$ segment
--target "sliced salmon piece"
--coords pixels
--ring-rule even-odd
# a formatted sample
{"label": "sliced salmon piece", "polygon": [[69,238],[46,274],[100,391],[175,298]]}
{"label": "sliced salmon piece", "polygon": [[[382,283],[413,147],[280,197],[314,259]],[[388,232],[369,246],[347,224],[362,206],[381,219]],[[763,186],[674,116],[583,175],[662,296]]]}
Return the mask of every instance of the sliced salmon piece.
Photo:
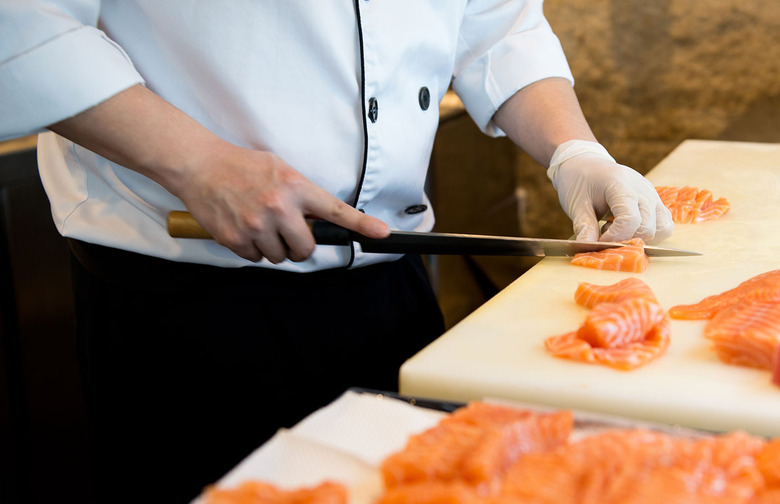
{"label": "sliced salmon piece", "polygon": [[592,309],[584,322],[577,331],[547,338],[544,343],[547,351],[556,357],[588,363],[605,365],[620,370],[630,370],[641,366],[663,355],[669,346],[671,333],[669,320],[649,286],[637,278],[631,277],[610,285],[602,286],[581,282],[575,293],[575,302]]}
{"label": "sliced salmon piece", "polygon": [[641,297],[656,301],[655,295],[649,286],[641,280],[635,277],[630,277],[609,285],[598,285],[586,282],[581,282],[575,291],[574,298],[577,303],[587,308],[594,308],[598,303],[609,302],[614,302],[633,297]]}
{"label": "sliced salmon piece", "polygon": [[631,343],[623,347],[607,348],[594,348],[595,357],[598,362],[613,368],[626,371],[638,368],[664,355],[670,343],[671,331],[669,321],[665,319],[650,330],[642,341]]}
{"label": "sliced salmon piece", "polygon": [[501,405],[475,402],[444,419],[436,426],[420,434],[410,437],[404,449],[388,457],[382,464],[381,469],[386,488],[391,489],[402,486],[430,481],[454,481],[463,483],[485,492],[500,482],[504,472],[524,453],[550,450],[566,442],[572,429],[573,419],[571,412],[537,413]]}
{"label": "sliced salmon piece", "polygon": [[443,481],[426,481],[389,488],[374,504],[479,504],[484,502],[474,488],[461,482]]}
{"label": "sliced salmon piece", "polygon": [[559,336],[550,337],[545,340],[545,347],[549,353],[556,357],[592,364],[602,364],[620,370],[628,371],[639,367],[663,355],[669,347],[671,331],[668,319],[664,319],[650,330],[645,336],[643,340],[612,348],[602,348],[594,347],[587,342],[577,337],[577,332],[572,332]]}
{"label": "sliced salmon piece", "polygon": [[571,264],[586,267],[604,270],[629,272],[638,273],[644,272],[647,268],[649,263],[649,258],[644,251],[644,241],[638,238],[635,238],[622,243],[627,243],[627,246],[606,249],[601,251],[581,253],[575,254],[571,260]]}
{"label": "sliced salmon piece", "polygon": [[666,314],[664,309],[656,302],[643,297],[631,297],[616,302],[600,303],[591,310],[582,326],[577,330],[577,337],[587,342],[593,347],[610,348],[619,347],[642,341],[650,329],[662,321]]}
{"label": "sliced salmon piece", "polygon": [[556,357],[593,364],[598,363],[593,347],[588,343],[582,340],[577,337],[577,332],[573,331],[562,335],[550,337],[545,339],[544,344],[547,351],[551,354]]}
{"label": "sliced salmon piece", "polygon": [[[570,438],[572,415],[543,414],[475,401],[441,421],[434,429],[443,425],[494,428],[524,424],[539,430],[522,436],[535,440],[488,484],[475,485],[463,478],[416,481],[389,487],[374,504],[556,504],[563,503],[600,504],[736,504],[772,503],[780,484],[780,439],[771,441],[739,431],[697,439],[683,438],[660,432],[641,428],[608,430],[576,440]],[[500,441],[496,438],[482,438],[478,447],[466,459],[463,468],[482,452],[491,453]],[[447,438],[447,443],[458,442],[453,438]]]}
{"label": "sliced salmon piece", "polygon": [[524,421],[532,415],[531,411],[514,407],[480,401],[474,401],[458,409],[450,415],[441,420],[440,424],[461,423],[482,427],[489,426],[498,426],[520,421]]}
{"label": "sliced salmon piece", "polygon": [[501,475],[523,454],[534,451],[548,451],[566,442],[573,427],[573,415],[567,411],[552,413],[535,413],[513,407],[483,402],[473,402],[440,422],[446,424],[455,422],[478,426],[485,430],[478,444],[464,459],[461,465],[459,477],[468,483],[475,486],[496,484]]}
{"label": "sliced salmon piece", "polygon": [[764,440],[741,432],[700,441],[675,438],[662,433],[641,429],[628,429],[604,432],[561,447],[552,452],[526,455],[508,471],[497,502],[501,502],[501,498],[512,498],[520,502],[547,503],[571,502],[592,503],[746,503],[764,488],[763,478],[757,466],[756,457],[763,450]]}
{"label": "sliced salmon piece", "polygon": [[718,311],[730,306],[741,302],[754,300],[759,301],[780,301],[780,270],[773,270],[755,276],[741,283],[736,287],[719,294],[709,296],[694,304],[673,306],[669,311],[670,316],[675,319],[683,319],[688,320],[712,318]]}
{"label": "sliced salmon piece", "polygon": [[766,443],[762,451],[758,454],[756,458],[758,469],[762,474],[767,487],[780,489],[780,437]]}
{"label": "sliced salmon piece", "polygon": [[388,457],[381,466],[385,487],[390,488],[405,484],[436,480],[451,481],[458,476],[461,463],[476,447],[484,433],[484,429],[478,426],[452,422],[438,425],[420,434],[410,437],[404,450]]}
{"label": "sliced salmon piece", "polygon": [[754,499],[750,501],[750,504],[780,504],[780,488],[772,488],[759,493]]}
{"label": "sliced salmon piece", "polygon": [[700,223],[717,220],[731,209],[727,198],[720,198],[714,201],[711,191],[688,186],[681,187],[657,186],[656,190],[664,205],[670,210],[674,222],[684,224]]}
{"label": "sliced salmon piece", "polygon": [[764,301],[753,301],[733,305],[718,312],[705,326],[704,336],[712,342],[712,346],[719,358],[725,363],[774,370],[777,349],[780,344],[780,302]]}
{"label": "sliced salmon piece", "polygon": [[315,486],[286,490],[266,482],[250,480],[245,482],[234,488],[220,488],[213,486],[206,489],[203,496],[205,504],[347,504],[348,494],[346,487],[339,483],[327,481]]}
{"label": "sliced salmon piece", "polygon": [[775,350],[773,362],[773,370],[772,381],[775,385],[780,386],[780,345],[778,345]]}

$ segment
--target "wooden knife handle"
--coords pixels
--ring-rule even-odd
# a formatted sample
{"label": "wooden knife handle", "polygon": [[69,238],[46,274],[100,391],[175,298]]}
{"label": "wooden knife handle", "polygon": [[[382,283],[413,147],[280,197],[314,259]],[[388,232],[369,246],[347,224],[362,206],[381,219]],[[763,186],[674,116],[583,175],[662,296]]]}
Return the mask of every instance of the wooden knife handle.
{"label": "wooden knife handle", "polygon": [[[189,212],[183,211],[173,211],[168,214],[167,221],[167,226],[168,234],[174,238],[207,239],[214,239],[192,216]],[[332,245],[346,245],[352,241],[354,233],[344,228],[326,221],[318,220],[306,220],[317,244]]]}
{"label": "wooden knife handle", "polygon": [[167,223],[167,229],[170,236],[176,238],[210,239],[214,239],[191,215],[188,211],[173,211],[168,214]]}

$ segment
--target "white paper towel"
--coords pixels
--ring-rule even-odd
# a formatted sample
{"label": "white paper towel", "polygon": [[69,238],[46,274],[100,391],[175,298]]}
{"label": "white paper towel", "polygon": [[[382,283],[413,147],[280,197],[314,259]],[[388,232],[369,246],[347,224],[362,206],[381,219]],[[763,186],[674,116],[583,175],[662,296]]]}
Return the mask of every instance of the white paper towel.
{"label": "white paper towel", "polygon": [[[313,486],[329,480],[343,484],[348,488],[350,504],[369,504],[379,497],[383,488],[379,467],[385,458],[404,447],[409,436],[435,426],[445,413],[413,406],[403,401],[381,395],[348,391],[331,404],[313,413],[291,429],[283,429],[244,460],[216,483],[218,487],[232,488],[247,480],[261,480],[288,489]],[[192,504],[201,504],[205,501],[199,496]]]}

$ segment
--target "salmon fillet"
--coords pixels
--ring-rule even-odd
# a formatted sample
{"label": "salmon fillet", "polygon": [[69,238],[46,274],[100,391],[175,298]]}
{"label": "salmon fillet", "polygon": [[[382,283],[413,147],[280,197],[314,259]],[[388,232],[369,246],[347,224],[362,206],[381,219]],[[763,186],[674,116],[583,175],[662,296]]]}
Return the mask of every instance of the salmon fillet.
{"label": "salmon fillet", "polygon": [[773,372],[772,381],[775,385],[780,386],[780,345],[778,345],[775,350],[773,362]]}
{"label": "salmon fillet", "polygon": [[581,253],[575,254],[571,260],[571,264],[591,268],[604,270],[629,272],[638,273],[644,272],[647,268],[649,263],[649,258],[644,251],[644,241],[638,238],[635,238],[621,243],[627,243],[627,246],[621,247],[609,248],[601,251]]}
{"label": "salmon fillet", "polygon": [[613,302],[632,297],[641,297],[656,301],[655,295],[648,285],[641,280],[635,277],[630,277],[609,285],[599,285],[586,282],[579,283],[574,295],[575,300],[578,304],[587,308],[594,308],[598,303],[609,302]]}
{"label": "salmon fillet", "polygon": [[449,481],[431,480],[402,485],[388,488],[374,504],[485,504],[485,499],[481,497],[475,488],[459,481]]}
{"label": "salmon fillet", "polygon": [[730,205],[726,198],[720,198],[714,201],[711,191],[688,186],[682,187],[657,186],[656,189],[664,205],[670,210],[674,222],[684,224],[700,223],[717,220],[730,210]]}
{"label": "salmon fillet", "polygon": [[706,324],[703,335],[712,342],[713,349],[722,361],[731,364],[774,370],[776,365],[775,359],[780,345],[780,301],[750,301],[730,306],[721,310]]}
{"label": "salmon fillet", "polygon": [[669,311],[670,316],[675,319],[691,320],[696,319],[710,319],[720,310],[741,302],[752,301],[780,301],[780,270],[773,270],[755,276],[743,282],[736,287],[719,294],[709,296],[694,304],[673,306]]}
{"label": "salmon fillet", "polygon": [[[768,440],[739,431],[696,439],[677,437],[667,433],[642,428],[610,429],[578,439],[572,439],[574,419],[571,411],[541,412],[476,401],[443,418],[432,428],[410,437],[404,449],[386,458],[381,467],[386,486],[372,504],[762,504],[775,503],[780,493],[780,439]],[[315,486],[284,489],[263,481],[247,481],[232,489],[209,487],[203,493],[204,504],[347,504],[347,487],[337,482],[325,482]],[[514,433],[507,437],[490,437],[499,432]],[[477,478],[466,476],[478,467]],[[409,474],[410,468],[416,478],[395,477]],[[388,480],[388,469],[396,476]]]}
{"label": "salmon fillet", "polygon": [[756,457],[758,467],[764,478],[766,484],[770,487],[777,487],[780,491],[780,438],[768,441],[762,450]]}
{"label": "salmon fillet", "polygon": [[582,325],[575,331],[545,339],[545,348],[552,356],[593,364],[601,364],[620,370],[630,370],[641,366],[663,355],[669,346],[671,332],[669,319],[649,286],[634,276],[611,285],[601,286],[583,282],[579,284],[574,296],[577,303],[591,309]]}
{"label": "salmon fillet", "polygon": [[699,440],[674,438],[666,434],[642,429],[624,429],[604,432],[564,446],[552,452],[526,455],[508,471],[497,502],[511,502],[550,503],[597,503],[601,504],[644,503],[746,503],[765,489],[764,479],[755,458],[764,450],[765,443],[762,439],[740,432]]}
{"label": "salmon fillet", "polygon": [[[485,490],[498,484],[505,471],[524,453],[550,450],[567,441],[573,425],[573,415],[567,411],[552,413],[537,413],[510,407],[480,402],[474,402],[442,420],[436,426],[410,438],[403,450],[386,458],[381,467],[385,487],[389,489],[435,481],[450,481]],[[413,492],[442,494],[433,487],[423,485]],[[389,497],[404,493],[391,493]]]}
{"label": "salmon fillet", "polygon": [[282,489],[270,483],[259,481],[247,481],[234,488],[227,489],[214,486],[207,488],[204,493],[204,504],[347,504],[347,490],[344,485],[333,482],[324,482],[316,486],[299,488],[288,490]]}
{"label": "salmon fillet", "polygon": [[666,314],[664,309],[656,302],[643,297],[631,297],[620,301],[599,304],[592,309],[582,326],[577,330],[577,337],[585,341],[594,347],[607,348],[615,348],[642,341],[650,330],[664,319]]}

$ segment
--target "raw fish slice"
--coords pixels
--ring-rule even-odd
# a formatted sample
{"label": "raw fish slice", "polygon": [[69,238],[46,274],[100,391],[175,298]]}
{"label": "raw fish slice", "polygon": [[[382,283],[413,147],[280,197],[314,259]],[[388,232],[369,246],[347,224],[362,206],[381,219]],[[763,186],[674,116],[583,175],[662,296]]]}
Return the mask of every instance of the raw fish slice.
{"label": "raw fish slice", "polygon": [[669,313],[672,318],[690,320],[711,318],[720,310],[741,302],[754,300],[759,301],[780,301],[780,270],[773,270],[755,276],[743,282],[736,287],[722,293],[706,297],[698,303],[687,305],[678,305],[670,308]]}
{"label": "raw fish slice", "polygon": [[593,348],[594,355],[597,362],[619,370],[628,371],[644,365],[664,355],[670,343],[671,329],[667,318],[653,327],[652,327],[643,340],[620,347],[608,348]]}
{"label": "raw fish slice", "polygon": [[780,345],[778,345],[775,352],[774,356],[773,365],[773,370],[772,381],[775,385],[780,386]]}
{"label": "raw fish slice", "polygon": [[585,282],[581,282],[575,292],[574,297],[577,303],[587,308],[592,308],[598,304],[604,302],[614,302],[631,297],[640,297],[649,299],[655,301],[656,297],[648,285],[641,280],[635,277],[630,277],[610,285],[598,285]]}
{"label": "raw fish slice", "polygon": [[387,489],[381,497],[372,504],[484,504],[484,500],[478,494],[475,488],[459,481],[444,481],[434,480],[402,485]]}
{"label": "raw fish slice", "polygon": [[[459,409],[436,426],[410,438],[403,450],[388,457],[380,467],[387,489],[430,481],[457,481],[474,487],[489,488],[497,484],[505,471],[524,453],[546,451],[566,442],[573,426],[573,418],[570,412],[537,413],[506,406],[484,403],[472,403],[468,407]],[[431,490],[421,487],[425,493]]]}
{"label": "raw fish slice", "polygon": [[592,346],[583,340],[578,339],[576,330],[562,335],[550,337],[545,339],[544,344],[547,351],[553,356],[581,362],[594,364],[598,362]]}
{"label": "raw fish slice", "polygon": [[218,488],[214,486],[207,488],[204,492],[204,504],[347,504],[348,498],[347,488],[342,484],[327,481],[316,486],[299,488],[288,490],[282,489],[270,483],[250,480],[245,482],[234,488]]}
{"label": "raw fish slice", "polygon": [[757,455],[756,459],[758,467],[764,478],[765,482],[768,487],[775,487],[780,490],[780,437],[766,443],[762,451]]}
{"label": "raw fish slice", "polygon": [[523,454],[531,452],[545,452],[556,448],[567,441],[573,425],[573,415],[567,411],[530,416],[522,421],[516,421],[502,426],[487,429],[479,444],[462,463],[460,473],[461,480],[484,490],[496,487],[505,473]]}
{"label": "raw fish slice", "polygon": [[774,370],[777,348],[780,344],[780,302],[764,301],[754,301],[733,305],[718,312],[707,324],[704,330],[704,336],[713,342],[713,348],[721,360],[726,363]]}
{"label": "raw fish slice", "polygon": [[638,278],[630,277],[610,285],[597,285],[584,282],[579,284],[574,296],[577,303],[592,309],[578,331],[548,338],[544,342],[546,350],[556,357],[588,363],[606,365],[619,370],[631,370],[643,365],[664,354],[670,342],[670,322],[649,286]]}
{"label": "raw fish slice", "polygon": [[460,464],[479,443],[483,430],[477,426],[460,423],[451,423],[438,425],[420,434],[410,437],[404,450],[390,456],[383,462],[381,469],[386,487],[391,488],[401,485],[436,480],[450,481],[456,478]]}
{"label": "raw fish slice", "polygon": [[527,420],[532,414],[529,410],[522,409],[485,402],[476,401],[470,403],[463,407],[459,408],[454,412],[440,421],[441,424],[459,423],[472,425],[481,427],[506,425],[514,422]]}
{"label": "raw fish slice", "polygon": [[633,297],[616,302],[600,303],[591,310],[582,326],[577,330],[577,337],[587,342],[593,347],[612,348],[623,346],[643,340],[650,329],[662,321],[665,316],[665,311],[657,302],[649,300],[643,297]]}
{"label": "raw fish slice", "polygon": [[726,198],[721,198],[714,200],[710,190],[700,190],[694,187],[687,186],[683,187],[657,186],[656,189],[664,205],[670,210],[674,222],[684,224],[701,223],[716,220],[730,210],[730,205]]}
{"label": "raw fish slice", "polygon": [[620,370],[628,371],[639,367],[663,355],[669,346],[671,334],[669,320],[665,318],[659,323],[652,327],[642,340],[619,347],[607,348],[594,347],[587,342],[577,337],[577,332],[571,332],[563,335],[547,338],[544,343],[547,350],[553,356],[586,363],[601,364]]}
{"label": "raw fish slice", "polygon": [[622,243],[627,243],[627,246],[606,249],[601,251],[581,253],[575,254],[571,260],[571,264],[591,268],[604,270],[640,273],[645,271],[649,263],[649,258],[644,251],[644,241],[638,238],[635,238]]}
{"label": "raw fish slice", "polygon": [[570,502],[614,504],[621,503],[746,503],[764,488],[764,480],[755,458],[764,451],[765,442],[760,438],[739,432],[701,440],[674,438],[662,433],[641,429],[626,429],[600,433],[561,447],[553,452],[526,455],[508,471],[497,502],[554,503]]}

